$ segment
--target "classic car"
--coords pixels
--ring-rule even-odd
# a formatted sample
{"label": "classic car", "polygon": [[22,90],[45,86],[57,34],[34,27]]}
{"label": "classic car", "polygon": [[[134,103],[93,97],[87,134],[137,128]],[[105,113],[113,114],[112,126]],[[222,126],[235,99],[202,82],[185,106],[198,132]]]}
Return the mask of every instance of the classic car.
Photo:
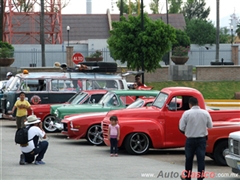
{"label": "classic car", "polygon": [[59,120],[60,121],[67,115],[74,114],[92,112],[105,112],[116,109],[122,109],[129,105],[133,102],[139,97],[156,97],[159,91],[147,90],[113,90],[111,91],[110,91],[106,94],[103,97],[97,104],[79,105],[71,105],[57,108],[54,113]]}
{"label": "classic car", "polygon": [[[119,147],[123,147],[131,154],[144,154],[151,148],[173,148],[184,147],[185,141],[185,137],[179,130],[179,121],[184,111],[189,109],[188,101],[190,97],[194,97],[198,99],[200,108],[206,109],[204,99],[201,93],[196,89],[184,87],[169,87],[161,90],[159,94],[153,103],[153,105],[149,107],[143,107],[135,109],[129,109],[109,111],[102,122],[103,135],[105,144],[109,146],[110,144],[107,136],[108,130],[109,120],[111,116],[116,115],[119,120],[121,135],[118,144]],[[227,138],[229,133],[238,129],[239,128],[240,116],[239,110],[208,110],[215,124],[215,128],[209,130],[209,139],[207,147],[207,154],[215,160],[219,164],[225,164],[226,162],[222,153],[227,147]],[[176,103],[172,106],[170,105],[173,101],[177,101],[177,97],[183,101],[180,104]]]}
{"label": "classic car", "polygon": [[[16,74],[13,80],[7,89],[4,91],[2,100],[2,112],[7,114],[8,111],[11,110],[21,91],[24,91],[28,100],[32,105],[41,104],[45,104],[64,103],[69,99],[77,92],[82,90],[99,89],[128,89],[126,81],[124,77],[119,74],[107,73],[102,73],[98,72],[93,69],[85,72],[73,72],[69,71],[59,72],[29,72],[24,69],[23,73]],[[114,63],[107,63],[108,67]],[[104,70],[103,66],[100,70]],[[93,65],[97,65],[95,62]],[[104,65],[103,62],[100,64]]]}
{"label": "classic car", "polygon": [[50,113],[50,105],[51,107],[56,109],[59,107],[64,106],[68,106],[69,104],[74,105],[79,104],[98,103],[101,98],[107,93],[107,90],[102,90],[84,90],[78,93],[77,93],[64,104],[54,104],[56,105],[50,104],[45,104],[31,105],[31,110],[29,110],[29,114],[32,113],[36,115],[37,117],[41,119],[43,123],[43,127],[46,132],[54,132],[58,130],[56,126],[54,125],[55,121],[55,117],[54,115]]}
{"label": "classic car", "polygon": [[[63,125],[62,135],[63,134],[64,134],[68,136],[68,138],[74,139],[78,139],[83,138],[87,139],[89,143],[95,145],[99,145],[103,143],[102,131],[101,128],[101,122],[107,113],[108,112],[99,112],[97,113],[92,113],[76,114],[67,116],[66,115],[62,121]],[[136,108],[146,106],[151,106],[155,98],[148,98],[142,97],[144,98],[139,98],[127,107],[127,109]]]}
{"label": "classic car", "polygon": [[226,161],[228,166],[232,168],[232,172],[240,175],[240,131],[236,131],[229,134],[228,143],[228,149],[224,152]]}

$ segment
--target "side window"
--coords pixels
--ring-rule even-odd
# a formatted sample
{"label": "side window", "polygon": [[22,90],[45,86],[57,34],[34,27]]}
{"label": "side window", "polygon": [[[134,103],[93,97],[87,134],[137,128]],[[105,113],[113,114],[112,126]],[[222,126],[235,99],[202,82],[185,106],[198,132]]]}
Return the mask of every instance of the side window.
{"label": "side window", "polygon": [[115,95],[108,101],[107,105],[110,106],[119,106],[120,104],[120,103]]}
{"label": "side window", "polygon": [[[39,87],[40,89],[39,80],[35,79],[37,80],[34,80],[30,79],[32,80],[26,79],[25,79],[21,82],[20,86],[20,90],[25,91],[38,91]],[[42,91],[46,90],[46,82],[45,80],[42,80],[42,83],[45,84],[45,85],[42,89]]]}
{"label": "side window", "polygon": [[103,94],[95,94],[93,95],[92,95],[90,99],[91,103],[98,103],[103,96]]}
{"label": "side window", "polygon": [[174,96],[168,105],[168,109],[170,110],[177,111],[184,111],[190,109],[188,101],[190,100],[188,99],[192,96],[176,96],[175,98]]}
{"label": "side window", "polygon": [[75,83],[71,80],[52,80],[51,83],[51,90],[54,91],[76,91],[77,87],[77,83]]}
{"label": "side window", "polygon": [[134,102],[136,99],[135,97],[131,96],[121,96],[120,99],[123,105],[127,106]]}

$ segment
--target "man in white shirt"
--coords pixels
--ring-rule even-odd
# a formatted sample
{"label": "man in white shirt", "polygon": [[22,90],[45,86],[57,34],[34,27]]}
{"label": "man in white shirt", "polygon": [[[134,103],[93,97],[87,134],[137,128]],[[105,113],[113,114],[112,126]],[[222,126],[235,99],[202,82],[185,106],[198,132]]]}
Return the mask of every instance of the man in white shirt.
{"label": "man in white shirt", "polygon": [[205,166],[205,158],[206,144],[208,133],[208,128],[212,128],[212,119],[208,111],[201,109],[198,105],[198,101],[196,98],[192,97],[190,98],[189,99],[189,106],[191,109],[184,112],[180,120],[179,127],[180,131],[185,134],[186,138],[187,136],[185,147],[185,155],[186,159],[185,166],[185,170],[181,177],[182,180],[191,180],[192,169],[193,163],[194,154],[196,153],[197,158],[198,170],[199,177],[196,179],[201,180],[203,180],[204,176]]}
{"label": "man in white shirt", "polygon": [[[44,139],[46,139],[46,134],[43,129],[41,120],[34,115],[31,115],[27,117],[27,121],[24,123],[26,126],[30,126],[29,130],[28,131],[28,139],[29,141],[27,146],[21,147],[20,146],[22,153],[20,157],[20,165],[23,165],[27,163],[32,163],[35,159],[35,164],[37,165],[46,164],[42,160],[46,151],[48,147],[48,143],[47,141],[43,141],[39,142],[39,138]],[[36,155],[36,160],[35,158]]]}

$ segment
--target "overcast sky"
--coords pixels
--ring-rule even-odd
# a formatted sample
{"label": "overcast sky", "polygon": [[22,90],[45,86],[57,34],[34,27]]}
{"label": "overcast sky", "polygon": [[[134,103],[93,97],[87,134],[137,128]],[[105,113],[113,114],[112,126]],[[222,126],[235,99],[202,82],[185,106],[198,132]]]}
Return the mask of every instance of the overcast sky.
{"label": "overcast sky", "polygon": [[[220,0],[220,19],[222,20],[221,25],[222,26],[227,26],[229,25],[228,16],[230,19],[230,15],[234,13],[234,10],[239,18],[240,14],[240,0]],[[111,3],[117,1],[115,0],[92,0],[92,13],[95,14],[101,14],[105,13],[108,8],[111,10],[111,13],[119,13],[118,9],[115,5],[112,12]],[[70,2],[68,6],[62,10],[63,15],[64,14],[86,14],[86,0],[70,0]],[[213,21],[214,23],[216,20],[216,0],[206,0],[207,6],[210,6],[211,10],[209,17],[209,19]],[[166,13],[166,3],[165,5],[166,0],[160,0],[160,2],[162,9],[161,13]],[[152,0],[144,0],[144,5],[146,6],[145,11],[151,12],[149,8],[149,4]],[[132,0],[133,3],[136,0]]]}

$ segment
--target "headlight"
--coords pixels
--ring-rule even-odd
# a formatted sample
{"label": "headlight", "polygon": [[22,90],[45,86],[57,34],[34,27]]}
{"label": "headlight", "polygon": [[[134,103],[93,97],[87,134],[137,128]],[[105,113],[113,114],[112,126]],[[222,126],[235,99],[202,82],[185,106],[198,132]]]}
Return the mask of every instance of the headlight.
{"label": "headlight", "polygon": [[10,102],[8,100],[6,106],[8,109],[10,106]]}
{"label": "headlight", "polygon": [[70,128],[73,128],[73,124],[71,120],[70,124]]}
{"label": "headlight", "polygon": [[228,144],[229,146],[229,150],[232,154],[233,152],[233,139],[229,138]]}
{"label": "headlight", "polygon": [[54,113],[56,117],[59,117],[59,111],[56,109]]}

